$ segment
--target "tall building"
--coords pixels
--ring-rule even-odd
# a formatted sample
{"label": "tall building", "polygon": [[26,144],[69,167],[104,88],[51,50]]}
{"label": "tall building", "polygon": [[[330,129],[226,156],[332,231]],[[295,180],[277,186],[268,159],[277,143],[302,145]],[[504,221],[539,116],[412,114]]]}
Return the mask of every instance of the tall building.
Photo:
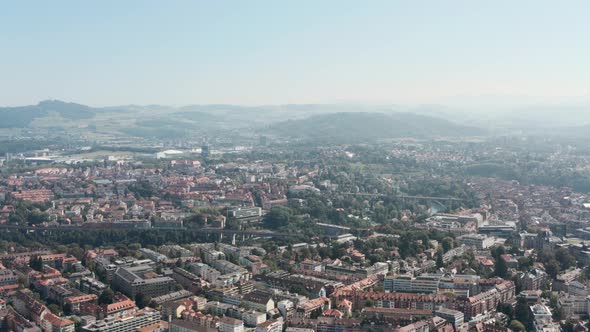
{"label": "tall building", "polygon": [[203,144],[201,150],[201,156],[205,158],[209,157],[210,155],[210,146],[207,144]]}

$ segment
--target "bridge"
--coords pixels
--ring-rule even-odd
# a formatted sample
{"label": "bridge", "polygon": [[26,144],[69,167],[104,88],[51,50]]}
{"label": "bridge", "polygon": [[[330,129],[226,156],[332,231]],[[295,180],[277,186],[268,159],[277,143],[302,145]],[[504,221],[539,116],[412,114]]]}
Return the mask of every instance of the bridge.
{"label": "bridge", "polygon": [[424,196],[402,195],[394,195],[375,193],[352,193],[348,192],[350,193],[341,193],[344,195],[368,196],[375,197],[392,197],[404,199],[427,200],[431,200],[452,201],[465,201],[465,199],[458,198],[452,197],[444,197]]}
{"label": "bridge", "polygon": [[110,230],[133,231],[147,231],[170,232],[181,232],[194,231],[201,234],[215,234],[231,236],[235,235],[253,237],[268,237],[285,238],[295,236],[296,234],[274,232],[269,230],[235,230],[229,229],[207,228],[196,229],[188,228],[136,228],[114,227],[101,227],[89,225],[73,226],[60,226],[40,227],[25,225],[18,225],[0,224],[0,230],[38,231],[55,231],[59,232],[66,231],[103,231]]}

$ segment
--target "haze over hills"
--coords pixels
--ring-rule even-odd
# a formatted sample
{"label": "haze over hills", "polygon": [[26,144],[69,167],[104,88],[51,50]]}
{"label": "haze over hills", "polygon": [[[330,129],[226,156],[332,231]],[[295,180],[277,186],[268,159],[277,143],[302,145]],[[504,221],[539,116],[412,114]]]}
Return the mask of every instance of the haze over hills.
{"label": "haze over hills", "polygon": [[446,136],[466,136],[481,135],[481,131],[471,127],[462,126],[437,117],[398,112],[391,106],[340,105],[336,104],[324,105],[316,104],[294,105],[247,106],[218,104],[212,105],[191,105],[180,107],[172,107],[156,105],[142,106],[130,105],[113,107],[95,108],[79,104],[54,100],[43,101],[36,105],[20,107],[8,107],[0,109],[0,115],[12,120],[2,123],[5,128],[17,127],[21,128],[50,127],[60,128],[92,126],[93,130],[122,134],[127,136],[163,138],[168,137],[188,137],[196,130],[200,132],[248,128],[248,131],[300,140],[325,140],[354,142],[362,142],[404,137],[427,138]]}
{"label": "haze over hills", "polygon": [[475,127],[462,126],[440,118],[409,113],[331,113],[310,116],[304,119],[280,122],[272,125],[267,129],[268,132],[277,135],[282,135],[300,139],[310,139],[316,141],[357,142],[374,141],[383,139],[408,137],[419,138],[451,137],[468,136],[480,136],[485,132]]}
{"label": "haze over hills", "polygon": [[539,129],[562,127],[575,127],[590,124],[590,95],[560,97],[546,96],[492,95],[484,95],[480,96],[461,96],[440,98],[434,102],[407,109],[412,112],[442,117],[461,123],[487,128],[516,129],[533,132]]}
{"label": "haze over hills", "polygon": [[100,133],[140,137],[190,137],[195,130],[201,134],[215,131],[248,129],[252,133],[283,136],[293,139],[301,139],[349,141],[372,141],[381,139],[407,137],[424,138],[468,136],[478,136],[488,134],[509,134],[515,132],[538,134],[588,136],[588,126],[590,122],[590,108],[581,101],[560,106],[549,104],[534,106],[517,105],[514,109],[506,107],[494,112],[467,109],[459,106],[453,107],[438,104],[411,106],[391,105],[335,104],[299,104],[248,106],[223,104],[191,105],[176,107],[161,105],[130,105],[106,107],[96,107],[56,100],[46,100],[35,105],[0,108],[0,128],[12,129],[57,128],[84,128],[88,126]]}

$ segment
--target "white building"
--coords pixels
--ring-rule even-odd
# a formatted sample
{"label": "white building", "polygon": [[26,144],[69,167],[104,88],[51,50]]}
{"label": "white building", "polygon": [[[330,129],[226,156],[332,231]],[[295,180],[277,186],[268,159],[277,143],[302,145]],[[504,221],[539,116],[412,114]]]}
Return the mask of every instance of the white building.
{"label": "white building", "polygon": [[245,325],[254,327],[262,323],[266,322],[266,313],[261,312],[257,311],[249,311],[242,313],[242,319]]}
{"label": "white building", "polygon": [[241,320],[229,317],[225,316],[227,317],[222,317],[220,321],[219,330],[221,332],[243,332],[244,330],[244,322]]}
{"label": "white building", "polygon": [[277,303],[277,307],[279,311],[283,317],[287,318],[291,317],[294,313],[295,309],[295,304],[290,300],[282,300]]}
{"label": "white building", "polygon": [[541,332],[539,331],[546,332],[560,332],[561,330],[559,324],[555,324],[552,319],[552,313],[550,309],[546,305],[536,304],[529,307],[532,314],[533,318],[534,331]]}
{"label": "white building", "polygon": [[160,322],[160,312],[150,308],[143,308],[145,309],[135,311],[127,315],[114,317],[108,317],[102,320],[99,320],[83,327],[82,330],[88,332],[120,332],[135,331],[140,328],[158,323]]}
{"label": "white building", "polygon": [[485,249],[491,247],[494,243],[494,237],[489,237],[483,234],[466,234],[456,238],[460,244],[480,250]]}
{"label": "white building", "polygon": [[279,318],[266,321],[266,322],[259,324],[256,328],[255,332],[282,332],[283,328],[283,319],[284,318],[280,317]]}

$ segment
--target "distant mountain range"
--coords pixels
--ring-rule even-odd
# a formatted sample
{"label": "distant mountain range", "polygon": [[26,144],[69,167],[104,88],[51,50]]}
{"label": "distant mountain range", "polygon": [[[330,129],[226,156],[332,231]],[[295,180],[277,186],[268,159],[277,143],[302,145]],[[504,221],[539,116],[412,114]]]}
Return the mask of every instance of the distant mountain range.
{"label": "distant mountain range", "polygon": [[441,105],[424,105],[411,107],[399,105],[325,104],[299,104],[248,106],[222,104],[192,105],[177,107],[161,105],[129,105],[106,107],[94,107],[56,100],[45,100],[36,105],[13,107],[0,107],[0,128],[63,128],[83,130],[89,126],[98,133],[142,137],[184,137],[196,134],[205,135],[222,130],[246,129],[251,134],[265,134],[301,140],[314,140],[344,142],[362,142],[404,137],[425,138],[494,135],[546,135],[576,137],[589,137],[590,109],[584,103],[522,107],[514,110],[487,111],[481,108],[472,110],[451,108]]}
{"label": "distant mountain range", "polygon": [[452,137],[469,136],[479,136],[485,134],[481,129],[461,125],[439,118],[409,113],[394,113],[386,114],[382,113],[351,112],[347,113],[335,113],[315,115],[303,119],[286,121],[273,124],[266,129],[267,133],[300,139],[308,139],[316,141],[353,142],[360,142],[373,141],[385,139],[409,137],[416,138]]}

